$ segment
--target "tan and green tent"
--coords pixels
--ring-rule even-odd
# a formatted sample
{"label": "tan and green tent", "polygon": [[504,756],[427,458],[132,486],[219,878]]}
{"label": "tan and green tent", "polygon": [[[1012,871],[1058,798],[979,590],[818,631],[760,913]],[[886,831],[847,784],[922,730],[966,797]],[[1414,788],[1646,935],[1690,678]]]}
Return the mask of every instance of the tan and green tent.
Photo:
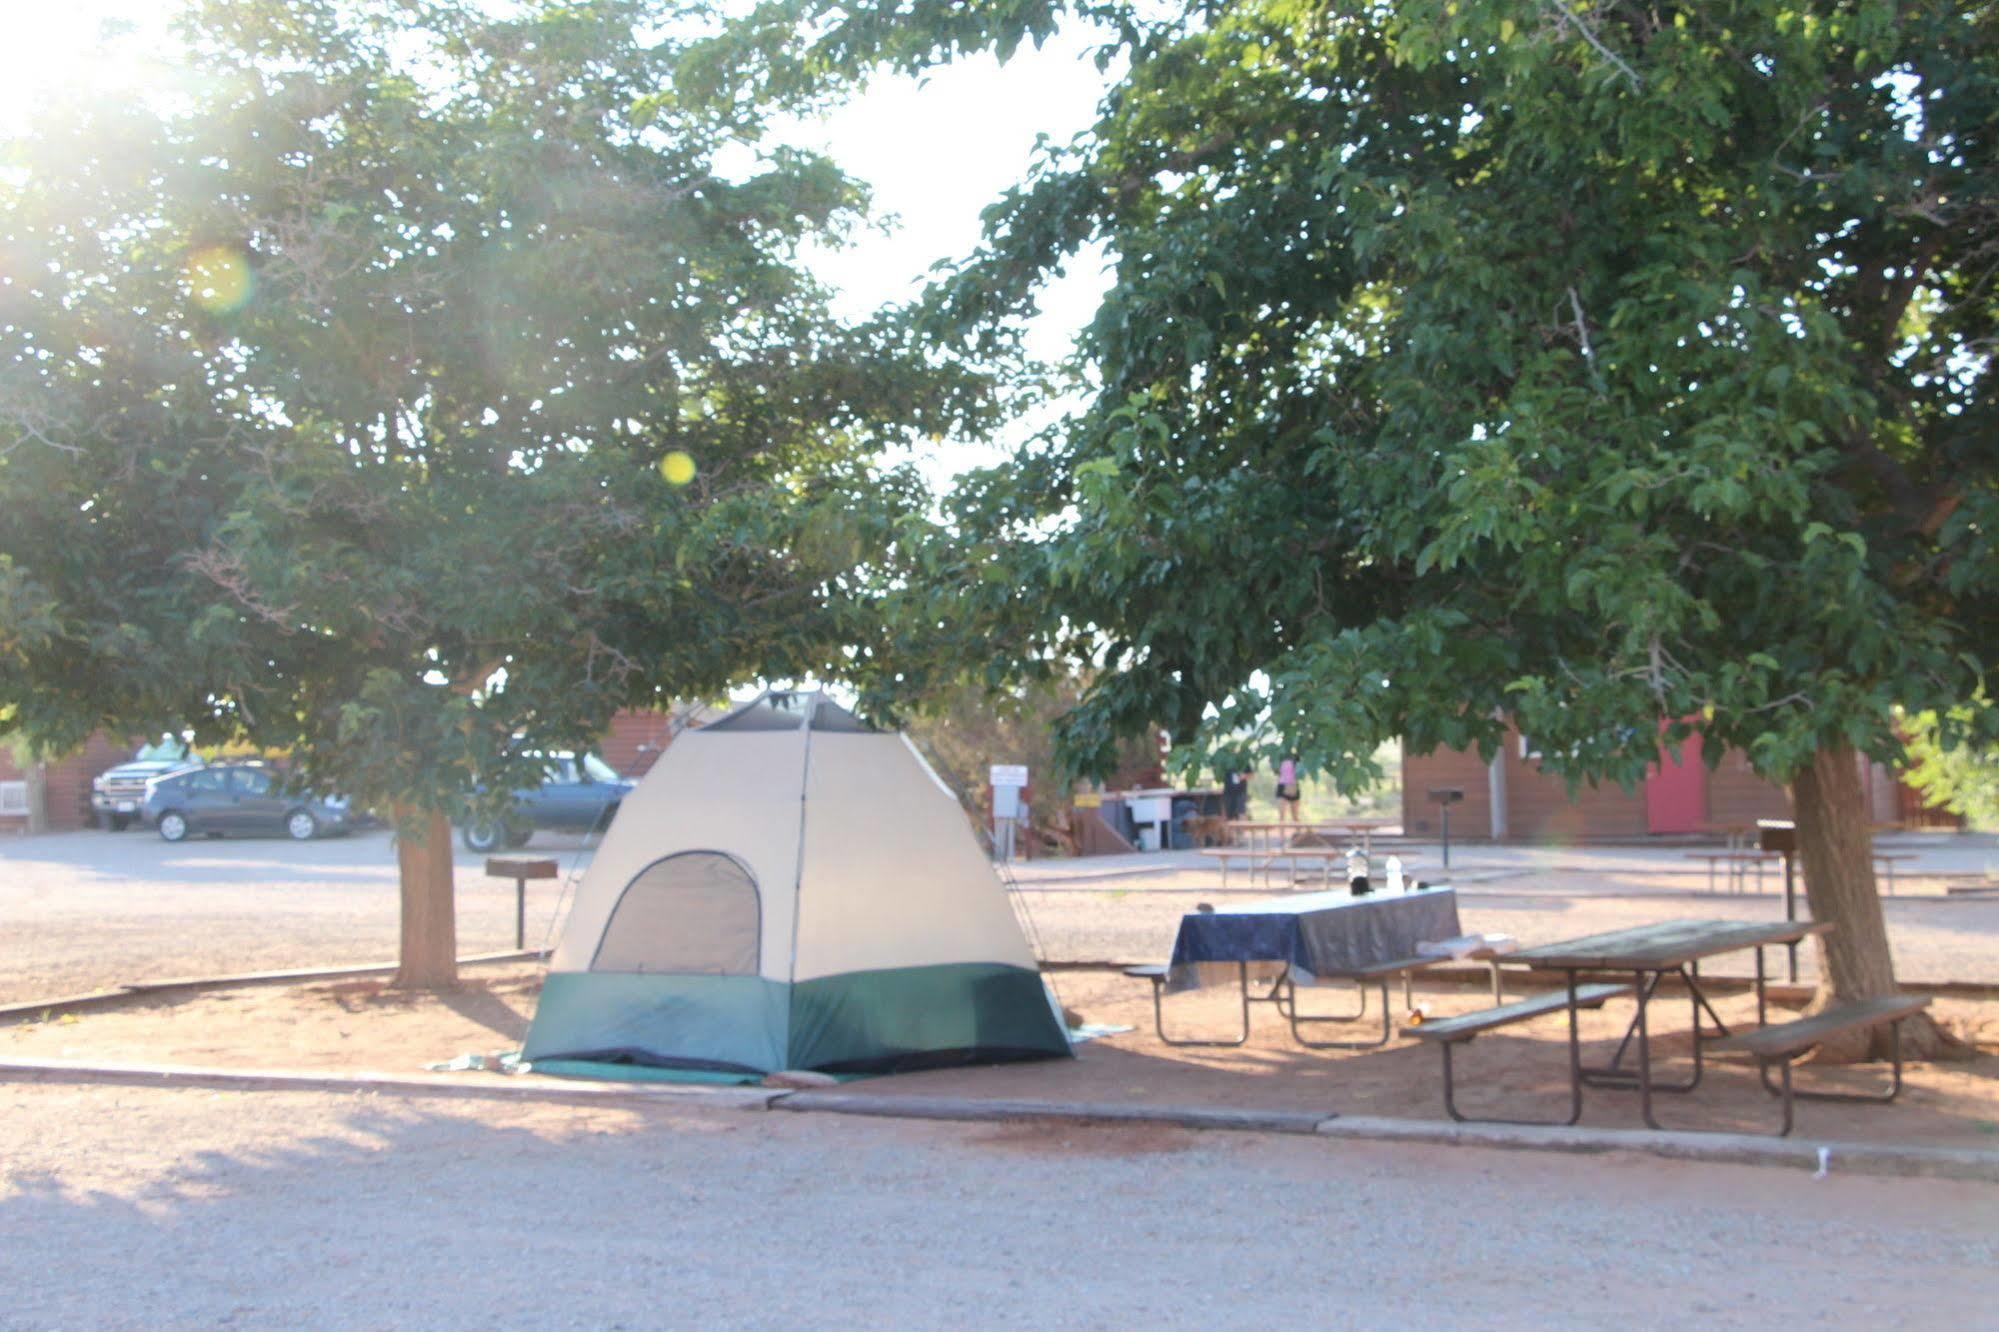
{"label": "tan and green tent", "polygon": [[956,800],[903,735],[871,729],[820,693],[771,693],[707,726],[684,732],[625,801],[580,884],[522,1055],[544,1069],[584,1063],[589,1071],[689,1070],[748,1076],[784,1069],[863,1073],[1070,1054],[1067,1037],[1001,884],[974,838]]}

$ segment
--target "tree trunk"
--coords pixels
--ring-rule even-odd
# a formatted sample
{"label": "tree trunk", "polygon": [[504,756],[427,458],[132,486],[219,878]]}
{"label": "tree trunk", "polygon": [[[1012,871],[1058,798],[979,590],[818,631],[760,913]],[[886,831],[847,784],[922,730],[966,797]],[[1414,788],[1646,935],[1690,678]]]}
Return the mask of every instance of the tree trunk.
{"label": "tree trunk", "polygon": [[397,845],[400,875],[401,922],[399,967],[392,983],[395,988],[433,990],[456,988],[455,892],[449,822],[441,811],[398,806],[393,810],[399,832]]}
{"label": "tree trunk", "polygon": [[48,804],[47,766],[43,761],[29,759],[22,764],[27,808],[26,831],[30,835],[48,833],[51,827]]}
{"label": "tree trunk", "polygon": [[[1875,875],[1869,811],[1855,751],[1843,748],[1822,748],[1794,780],[1792,793],[1810,913],[1814,920],[1833,924],[1834,930],[1817,938],[1820,978],[1812,1012],[1833,1004],[1895,994],[1899,990]],[[1962,1052],[1964,1048],[1923,1014],[1902,1023],[1902,1048],[1905,1056],[1934,1057]],[[1888,1057],[1890,1034],[1885,1027],[1822,1046],[1817,1057],[1822,1063]]]}

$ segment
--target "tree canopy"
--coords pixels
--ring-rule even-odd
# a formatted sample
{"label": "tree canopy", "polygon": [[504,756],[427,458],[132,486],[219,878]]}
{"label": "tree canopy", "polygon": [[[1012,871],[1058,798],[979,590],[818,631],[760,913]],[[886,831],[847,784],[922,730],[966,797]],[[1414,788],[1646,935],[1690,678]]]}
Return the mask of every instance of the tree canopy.
{"label": "tree canopy", "polygon": [[[1091,133],[1049,150],[1030,178],[988,210],[986,244],[935,291],[925,325],[971,358],[1006,358],[1043,277],[1093,243],[1110,253],[1116,280],[1077,352],[1088,405],[1012,462],[963,486],[922,629],[969,624],[998,674],[1037,674],[1050,659],[1088,662],[1095,683],[1064,732],[1079,763],[1101,767],[1115,736],[1158,722],[1210,745],[1246,731],[1282,737],[1312,766],[1354,782],[1378,741],[1400,734],[1410,750],[1497,745],[1509,714],[1571,779],[1637,781],[1658,756],[1660,728],[1741,747],[1766,778],[1817,782],[1822,761],[1900,757],[1897,708],[1936,709],[1955,740],[1993,715],[1948,710],[1980,689],[1999,628],[1999,463],[1990,380],[1999,262],[1999,9],[1955,0],[1737,0],[1697,5],[1453,0],[952,6],[883,35],[890,7],[793,2],[761,11],[804,23],[803,54],[753,67],[770,87],[864,78],[873,60],[909,66],[1036,36],[1066,13],[1101,25],[1113,81]],[[1840,930],[1886,960],[1885,940],[1849,921]]]}
{"label": "tree canopy", "polygon": [[1999,222],[1991,133],[1999,60],[1991,7],[1886,4],[1554,7],[1497,2],[1353,7],[1277,3],[1203,7],[1122,47],[1131,64],[1094,133],[994,208],[987,247],[940,291],[934,316],[997,347],[1043,273],[1093,239],[1114,254],[1117,281],[1080,350],[1096,388],[1084,413],[961,497],[966,561],[1012,560],[987,609],[1034,633],[1004,646],[1098,658],[1108,666],[1071,735],[1086,758],[1114,734],[1163,718],[1183,735],[1270,726],[1336,773],[1396,731],[1415,749],[1497,743],[1501,709],[1538,737],[1554,766],[1580,777],[1635,780],[1656,755],[1653,719],[1742,746],[1763,773],[1784,781],[1827,745],[1899,758],[1896,706],[1949,707],[1977,691],[1999,627],[1999,463],[1989,374]]}
{"label": "tree canopy", "polygon": [[837,243],[865,218],[866,192],[821,156],[755,146],[742,107],[723,118],[686,108],[673,80],[698,15],[659,0],[487,5],[468,0],[210,0],[184,13],[185,81],[144,95],[48,108],[10,147],[0,182],[0,717],[39,745],[61,748],[99,727],[152,732],[169,723],[290,751],[299,781],[440,818],[539,775],[524,751],[586,744],[620,705],[712,694],[742,677],[833,673],[872,636],[864,590],[898,559],[898,529],[922,493],[913,477],[875,464],[884,447],[982,420],[987,404],[971,375],[935,366],[891,325],[840,323],[800,261],[804,246]]}

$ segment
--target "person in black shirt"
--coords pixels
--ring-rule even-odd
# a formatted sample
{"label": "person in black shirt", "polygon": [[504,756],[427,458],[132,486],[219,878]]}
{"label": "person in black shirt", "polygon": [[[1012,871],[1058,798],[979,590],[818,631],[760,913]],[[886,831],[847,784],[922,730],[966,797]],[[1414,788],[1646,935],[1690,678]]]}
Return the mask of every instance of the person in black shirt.
{"label": "person in black shirt", "polygon": [[1222,780],[1224,818],[1235,822],[1245,818],[1247,810],[1249,773],[1241,770],[1239,763],[1232,761]]}

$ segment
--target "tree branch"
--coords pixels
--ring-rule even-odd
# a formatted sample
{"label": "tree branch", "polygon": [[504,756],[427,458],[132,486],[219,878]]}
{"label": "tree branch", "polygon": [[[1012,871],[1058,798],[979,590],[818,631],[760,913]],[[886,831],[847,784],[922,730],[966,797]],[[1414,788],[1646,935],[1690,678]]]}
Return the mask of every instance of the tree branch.
{"label": "tree branch", "polygon": [[1609,48],[1580,16],[1570,11],[1557,0],[1544,0],[1547,9],[1554,14],[1559,25],[1572,26],[1580,36],[1627,79],[1634,91],[1643,89],[1643,80],[1636,70]]}

